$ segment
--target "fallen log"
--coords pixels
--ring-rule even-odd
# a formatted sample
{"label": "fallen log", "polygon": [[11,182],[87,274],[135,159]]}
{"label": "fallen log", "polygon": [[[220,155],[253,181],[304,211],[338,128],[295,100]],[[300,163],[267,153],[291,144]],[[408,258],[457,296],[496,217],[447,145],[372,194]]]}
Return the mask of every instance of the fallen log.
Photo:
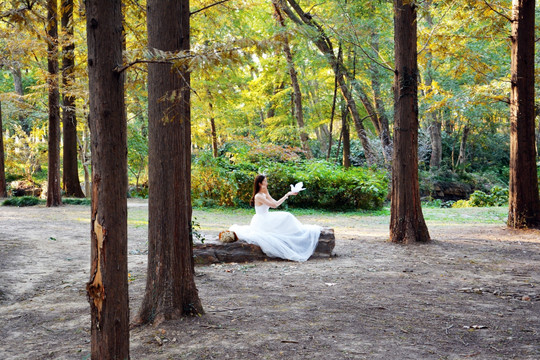
{"label": "fallen log", "polygon": [[[213,238],[213,240],[207,240],[201,244],[194,244],[193,251],[195,264],[200,265],[204,265],[216,263],[224,263],[235,262],[240,263],[264,260],[272,259],[277,260],[276,258],[271,258],[264,254],[259,246],[247,243],[243,241],[238,241],[230,243],[223,243]],[[335,241],[334,230],[330,228],[322,228],[319,241],[314,253],[311,258],[325,256],[330,257],[335,246]]]}

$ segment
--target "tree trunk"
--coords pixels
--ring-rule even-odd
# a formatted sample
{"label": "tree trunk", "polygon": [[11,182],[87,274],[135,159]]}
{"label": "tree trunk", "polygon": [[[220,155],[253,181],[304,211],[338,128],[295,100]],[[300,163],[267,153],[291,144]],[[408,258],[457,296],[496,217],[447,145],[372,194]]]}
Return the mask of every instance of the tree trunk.
{"label": "tree trunk", "polygon": [[89,121],[92,139],[92,180],[91,233],[91,266],[90,279],[87,285],[87,293],[91,309],[91,359],[129,359],[129,313],[127,249],[127,129],[124,96],[124,75],[114,70],[122,61],[122,16],[120,0],[86,0],[86,6],[90,116]]}
{"label": "tree trunk", "polygon": [[212,149],[213,151],[213,157],[216,158],[218,157],[218,145],[216,127],[214,113],[212,101],[212,97],[211,93],[207,88],[207,94],[210,100],[208,105],[209,105],[210,118],[211,134]]}
{"label": "tree trunk", "polygon": [[3,138],[3,123],[1,103],[0,101],[0,198],[8,197],[7,196],[6,180],[5,173],[5,160],[4,162],[5,156]]}
{"label": "tree trunk", "polygon": [[[296,120],[300,135],[301,144],[307,158],[311,158],[312,154],[308,143],[309,137],[305,131],[305,127],[303,115],[302,100],[302,95],[294,63],[287,34],[281,36],[281,38],[286,59],[289,73],[293,90],[293,99],[294,109],[293,113]],[[285,23],[282,14],[281,14],[277,0],[273,0],[274,10],[277,22],[281,25],[282,28],[285,28]]]}
{"label": "tree trunk", "polygon": [[20,99],[17,101],[20,105],[18,119],[19,119],[19,123],[26,134],[29,135],[31,131],[31,127],[24,115],[22,109],[22,99],[24,95],[24,90],[22,82],[22,75],[20,67],[17,65],[13,66],[15,67],[11,67],[11,72],[13,77],[14,87],[15,92],[19,95]]}
{"label": "tree trunk", "polygon": [[[332,104],[331,113],[330,124],[328,134],[328,149],[326,158],[327,162],[330,159],[332,146],[332,142],[333,124],[335,114],[337,95],[337,79],[334,75],[334,88]],[[341,46],[340,48],[340,53],[341,51]]]}
{"label": "tree trunk", "polygon": [[[431,171],[439,169],[442,159],[442,141],[441,130],[442,124],[437,118],[437,114],[433,111],[428,114],[428,118],[430,123],[429,128],[431,147],[430,167]],[[426,47],[426,56],[427,62],[426,67],[425,84],[428,90],[426,95],[429,95],[432,91],[431,87],[433,83],[433,74],[434,70],[432,64],[432,53],[430,49]],[[433,29],[433,20],[431,16],[432,0],[428,0],[426,4],[427,9],[425,17],[429,29]]]}
{"label": "tree trunk", "polygon": [[348,118],[348,112],[345,104],[342,104],[342,110],[341,114],[342,122],[342,131],[343,153],[343,160],[342,164],[344,168],[348,169],[351,165],[351,161],[350,159],[351,155],[350,148],[350,134]]}
{"label": "tree trunk", "polygon": [[74,53],[73,30],[73,0],[62,0],[61,5],[61,20],[62,28],[65,32],[67,37],[67,45],[63,47],[62,56],[62,74],[63,92],[62,96],[63,100],[63,138],[64,142],[63,147],[63,185],[66,196],[83,198],[84,194],[81,188],[79,179],[77,155],[77,124],[75,106],[75,97],[69,94],[69,88],[75,79],[74,72]]}
{"label": "tree trunk", "polygon": [[48,37],[47,41],[48,47],[48,78],[47,82],[48,86],[49,118],[48,151],[48,176],[47,205],[48,207],[61,205],[60,174],[60,118],[59,95],[58,72],[58,30],[57,17],[58,9],[56,0],[47,0],[48,14],[48,29],[47,33]]}
{"label": "tree trunk", "polygon": [[466,160],[466,149],[467,141],[470,130],[469,126],[465,124],[461,138],[460,145],[459,155],[458,158],[457,167],[461,167],[465,166]]}
{"label": "tree trunk", "polygon": [[[389,121],[382,98],[380,80],[379,80],[382,76],[379,67],[380,65],[374,62],[370,63],[371,84],[373,95],[373,100],[375,105],[375,109],[377,117],[376,126],[377,132],[383,148],[383,156],[386,163],[390,164],[392,160],[392,145],[389,128]],[[371,34],[371,45],[375,52],[379,52],[379,35],[374,29]]]}
{"label": "tree trunk", "polygon": [[535,141],[535,109],[534,105],[535,93],[534,83],[535,27],[535,0],[513,0],[511,47],[511,69],[510,134],[510,170],[509,193],[509,212],[507,225],[512,228],[540,227],[540,204],[538,188]]}
{"label": "tree trunk", "polygon": [[308,25],[316,31],[316,35],[311,39],[316,46],[325,56],[333,70],[337,78],[340,89],[353,119],[357,134],[361,142],[364,149],[366,160],[368,166],[375,164],[376,160],[375,153],[371,146],[358,111],[355,101],[346,83],[346,76],[350,76],[346,70],[343,63],[335,56],[331,42],[320,25],[315,22],[312,17],[305,13],[296,1],[292,0],[287,0],[301,19],[299,19],[286,5],[283,1],[280,1],[279,6],[287,15],[292,20],[301,26]]}
{"label": "tree trunk", "polygon": [[394,144],[391,200],[390,241],[405,244],[430,241],[428,230],[423,217],[420,200],[418,177],[418,133],[417,52],[416,8],[413,3],[404,4],[404,0],[394,0],[395,77],[394,88]]}
{"label": "tree trunk", "polygon": [[[149,238],[148,265],[146,289],[143,301],[136,323],[140,324],[152,322],[158,324],[165,320],[177,318],[183,315],[195,315],[204,313],[198,294],[194,279],[194,269],[192,235],[192,218],[190,176],[191,158],[190,145],[190,75],[186,67],[174,67],[169,64],[149,64],[148,69],[149,128]],[[189,7],[189,0],[149,0],[148,5],[148,43],[150,48],[162,51],[190,50]]]}

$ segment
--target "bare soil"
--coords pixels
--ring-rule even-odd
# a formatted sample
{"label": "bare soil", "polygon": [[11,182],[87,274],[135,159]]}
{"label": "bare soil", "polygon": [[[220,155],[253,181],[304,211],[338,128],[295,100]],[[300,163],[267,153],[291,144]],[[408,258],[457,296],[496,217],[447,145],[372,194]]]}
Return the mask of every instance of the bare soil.
{"label": "bare soil", "polygon": [[[433,242],[427,245],[404,246],[388,243],[388,217],[339,214],[298,216],[303,223],[316,223],[336,229],[335,257],[312,259],[304,263],[271,261],[200,266],[196,267],[196,281],[206,314],[196,318],[187,318],[131,330],[131,359],[500,359],[540,359],[540,231],[515,231],[506,229],[502,220],[488,224],[475,221],[475,209],[450,209],[447,214],[427,220]],[[55,209],[37,206],[25,208],[0,207],[0,359],[88,359],[90,351],[90,318],[85,286],[89,278],[89,206],[63,206]],[[145,252],[147,233],[145,223],[146,201],[130,201],[129,256],[130,306],[132,316],[137,312],[144,290],[147,259]],[[208,211],[194,211],[204,236],[212,237],[233,223],[249,223],[250,215],[244,211],[237,215]]]}

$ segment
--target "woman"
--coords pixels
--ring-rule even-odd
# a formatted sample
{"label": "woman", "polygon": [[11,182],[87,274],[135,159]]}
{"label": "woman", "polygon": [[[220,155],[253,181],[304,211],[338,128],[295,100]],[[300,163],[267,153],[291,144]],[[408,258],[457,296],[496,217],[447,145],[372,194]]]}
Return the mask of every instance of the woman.
{"label": "woman", "polygon": [[263,252],[270,257],[277,257],[290,260],[299,261],[306,261],[313,253],[317,245],[319,239],[321,227],[314,225],[303,225],[291,214],[287,212],[268,212],[269,208],[276,208],[282,204],[290,195],[298,194],[290,191],[278,200],[274,200],[270,195],[267,188],[268,182],[265,175],[258,175],[254,180],[253,195],[251,201],[251,205],[255,207],[255,214],[252,219],[250,225],[245,226],[235,225],[231,226],[230,230],[235,232],[239,239],[260,246]]}

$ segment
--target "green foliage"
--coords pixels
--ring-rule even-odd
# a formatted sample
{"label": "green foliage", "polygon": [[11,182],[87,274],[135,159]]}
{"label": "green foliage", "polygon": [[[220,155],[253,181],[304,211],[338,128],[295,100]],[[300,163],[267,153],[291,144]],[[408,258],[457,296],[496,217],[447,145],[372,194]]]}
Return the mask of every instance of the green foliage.
{"label": "green foliage", "polygon": [[63,204],[68,205],[91,205],[91,199],[83,198],[63,198],[62,201]]}
{"label": "green foliage", "polygon": [[489,194],[479,190],[475,191],[470,197],[469,200],[461,200],[456,202],[452,207],[458,208],[465,207],[484,207],[499,206],[503,206],[508,204],[508,188],[502,188],[498,186],[494,186]]}
{"label": "green foliage", "polygon": [[[268,177],[270,192],[277,199],[290,190],[290,185],[302,181],[307,189],[296,196],[290,197],[286,204],[297,207],[339,210],[374,209],[381,208],[388,192],[388,179],[385,172],[367,168],[351,168],[347,170],[334,164],[324,161],[307,161],[294,156],[295,160],[287,160],[291,155],[285,148],[280,157],[275,154],[274,161],[264,160],[258,150],[248,151],[243,147],[236,147],[237,152],[227,152],[229,159],[225,157],[212,158],[209,152],[200,152],[193,162],[192,173],[192,193],[193,203],[197,206],[248,206],[253,192],[253,180],[258,173],[263,173]],[[246,159],[254,159],[257,163],[246,161]],[[268,154],[273,154],[273,147]]]}
{"label": "green foliage", "polygon": [[4,206],[15,206],[19,207],[28,206],[32,206],[36,205],[40,203],[44,203],[44,201],[32,196],[23,196],[21,197],[15,197],[9,198],[3,201],[2,204]]}

